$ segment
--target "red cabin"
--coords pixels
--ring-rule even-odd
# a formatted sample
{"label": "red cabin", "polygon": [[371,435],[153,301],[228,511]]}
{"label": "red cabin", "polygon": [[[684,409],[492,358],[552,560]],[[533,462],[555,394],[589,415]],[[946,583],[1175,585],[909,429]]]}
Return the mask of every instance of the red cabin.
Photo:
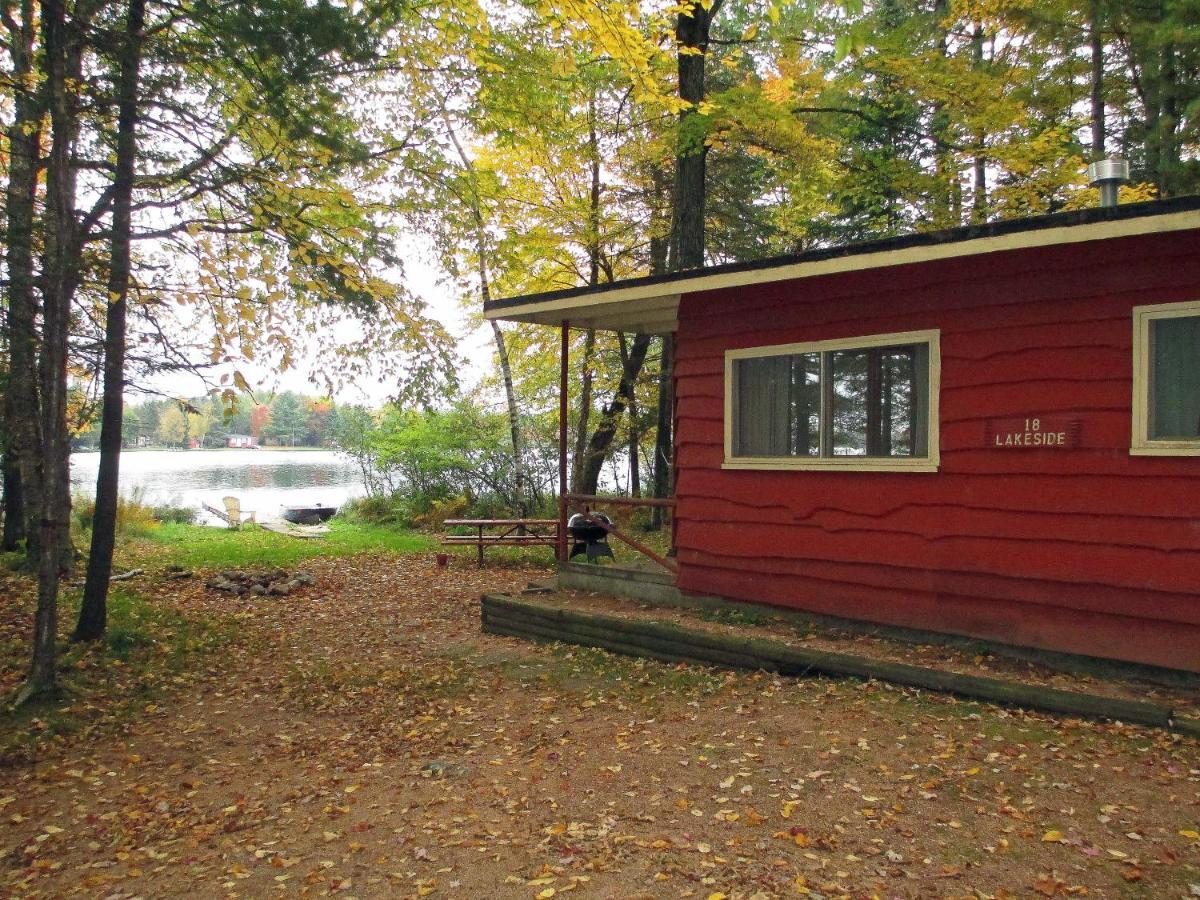
{"label": "red cabin", "polygon": [[809,252],[800,255],[490,302],[488,318],[676,334],[676,584],[685,591],[1012,644],[1200,671],[1200,197],[1038,217]]}

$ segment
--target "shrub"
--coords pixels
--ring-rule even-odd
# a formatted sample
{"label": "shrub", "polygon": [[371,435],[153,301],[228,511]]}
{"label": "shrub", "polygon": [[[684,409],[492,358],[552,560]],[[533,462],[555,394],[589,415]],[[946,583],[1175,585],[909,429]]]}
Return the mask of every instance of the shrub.
{"label": "shrub", "polygon": [[468,499],[464,497],[456,497],[433,502],[428,511],[412,516],[412,526],[425,530],[442,530],[446,519],[465,518],[474,512]]}
{"label": "shrub", "polygon": [[402,502],[394,496],[369,496],[346,501],[342,506],[338,515],[353,523],[368,524],[403,524],[407,521]]}
{"label": "shrub", "polygon": [[95,505],[94,498],[87,498],[77,495],[73,497],[71,510],[73,519],[77,528],[84,531],[90,531],[94,519]]}
{"label": "shrub", "polygon": [[[505,498],[493,493],[483,495],[475,499],[471,505],[468,513],[469,517],[478,518],[513,518],[518,514]],[[525,517],[535,517],[532,512]]]}
{"label": "shrub", "polygon": [[[372,496],[346,501],[338,514],[353,523],[410,527],[428,531],[439,531],[443,529],[445,520],[457,518],[512,518],[517,514],[502,496],[492,494],[471,498],[462,495],[443,498],[434,497],[422,492],[398,491],[387,496]],[[556,508],[551,500],[547,505],[548,514],[537,508],[528,512],[529,517],[557,517]]]}
{"label": "shrub", "polygon": [[171,505],[167,504],[153,507],[151,511],[155,520],[164,524],[177,524],[188,525],[195,524],[198,518],[199,510],[193,507]]}
{"label": "shrub", "polygon": [[[199,511],[188,507],[168,505],[153,507],[143,502],[143,492],[135,490],[128,495],[118,496],[116,530],[119,535],[130,535],[151,530],[163,523],[193,524]],[[95,511],[95,499],[90,497],[77,496],[73,499],[72,514],[79,530],[90,531],[93,526]]]}

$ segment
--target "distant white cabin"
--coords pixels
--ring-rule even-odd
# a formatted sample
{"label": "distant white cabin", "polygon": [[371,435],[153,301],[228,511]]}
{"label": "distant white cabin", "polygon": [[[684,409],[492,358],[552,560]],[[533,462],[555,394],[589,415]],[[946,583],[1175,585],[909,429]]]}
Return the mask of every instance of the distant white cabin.
{"label": "distant white cabin", "polygon": [[249,435],[237,434],[230,434],[227,439],[227,447],[232,448],[256,448],[259,446],[257,438]]}

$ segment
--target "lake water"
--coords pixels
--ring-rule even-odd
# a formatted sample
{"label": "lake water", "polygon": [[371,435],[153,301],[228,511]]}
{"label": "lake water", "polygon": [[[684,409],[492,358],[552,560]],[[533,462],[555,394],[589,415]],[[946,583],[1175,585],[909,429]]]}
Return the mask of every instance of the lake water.
{"label": "lake water", "polygon": [[[259,520],[279,520],[280,507],[298,505],[340,505],[348,499],[365,495],[356,464],[333,450],[254,450],[218,449],[214,450],[139,450],[122,452],[119,489],[124,496],[140,493],[142,502],[151,505],[171,504],[201,508],[202,503],[223,510],[222,498],[231,495],[239,498],[243,511],[254,511]],[[100,453],[74,453],[71,458],[72,492],[87,496],[93,496]],[[205,524],[224,524],[202,511]]]}

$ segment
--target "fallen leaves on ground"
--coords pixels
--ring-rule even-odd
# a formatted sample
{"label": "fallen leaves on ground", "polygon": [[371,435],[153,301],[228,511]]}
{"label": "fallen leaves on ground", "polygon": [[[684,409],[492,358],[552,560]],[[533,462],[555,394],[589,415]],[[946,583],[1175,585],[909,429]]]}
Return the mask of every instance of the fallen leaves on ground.
{"label": "fallen leaves on ground", "polygon": [[[288,597],[230,598],[189,582],[150,578],[142,589],[149,604],[225,637],[143,685],[136,705],[97,686],[85,701],[97,709],[75,732],[38,743],[36,757],[0,770],[0,890],[14,896],[261,895],[736,898],[811,897],[1109,896],[1135,890],[1154,897],[1185,897],[1200,880],[1200,757],[1196,741],[1150,729],[1027,714],[875,683],[796,680],[634,660],[580,648],[536,645],[479,633],[478,595],[484,590],[516,590],[538,572],[526,569],[435,568],[431,555],[306,562],[317,582]],[[98,658],[82,673],[93,678],[112,661]]]}

